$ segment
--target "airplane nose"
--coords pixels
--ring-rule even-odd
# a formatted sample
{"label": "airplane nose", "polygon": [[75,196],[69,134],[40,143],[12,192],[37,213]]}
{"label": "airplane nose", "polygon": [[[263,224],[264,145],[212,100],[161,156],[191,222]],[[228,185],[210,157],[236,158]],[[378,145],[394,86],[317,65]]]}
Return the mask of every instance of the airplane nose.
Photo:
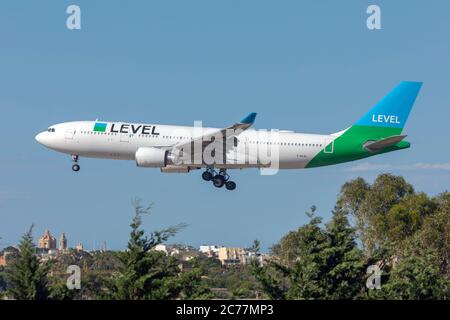
{"label": "airplane nose", "polygon": [[35,136],[35,138],[38,143],[43,144],[44,136],[43,138],[44,134],[43,132],[40,133]]}

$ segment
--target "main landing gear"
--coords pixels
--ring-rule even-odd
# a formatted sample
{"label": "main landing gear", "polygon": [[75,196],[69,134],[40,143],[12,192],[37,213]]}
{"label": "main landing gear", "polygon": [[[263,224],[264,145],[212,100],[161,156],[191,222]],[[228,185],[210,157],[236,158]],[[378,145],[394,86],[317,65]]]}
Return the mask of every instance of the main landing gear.
{"label": "main landing gear", "polygon": [[72,155],[72,160],[74,163],[72,166],[72,170],[76,172],[78,172],[80,169],[80,167],[77,162],[78,162],[78,157],[79,159],[78,155]]}
{"label": "main landing gear", "polygon": [[227,190],[234,190],[236,187],[236,183],[232,181],[229,180],[230,176],[227,174],[226,169],[220,169],[219,173],[217,173],[214,169],[210,168],[209,168],[204,172],[203,171],[202,176],[203,180],[208,181],[212,181],[214,186],[218,188],[225,186]]}

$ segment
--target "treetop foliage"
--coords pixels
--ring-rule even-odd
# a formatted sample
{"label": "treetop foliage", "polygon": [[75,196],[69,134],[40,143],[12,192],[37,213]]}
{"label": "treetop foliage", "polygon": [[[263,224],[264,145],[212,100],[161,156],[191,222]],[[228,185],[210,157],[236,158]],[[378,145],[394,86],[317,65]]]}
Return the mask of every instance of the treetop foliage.
{"label": "treetop foliage", "polygon": [[[386,174],[380,174],[371,185],[360,177],[350,181],[342,186],[331,220],[324,227],[320,226],[321,220],[315,213],[315,207],[307,214],[311,221],[296,230],[290,232],[272,247],[273,258],[267,266],[263,267],[254,264],[253,271],[268,297],[276,299],[362,299],[366,298],[389,299],[448,299],[450,295],[450,277],[449,270],[450,248],[450,194],[445,192],[433,198],[428,197],[425,193],[415,192],[413,186],[405,181],[403,177]],[[375,264],[382,268],[382,283],[381,290],[369,290],[366,286],[368,266]]]}

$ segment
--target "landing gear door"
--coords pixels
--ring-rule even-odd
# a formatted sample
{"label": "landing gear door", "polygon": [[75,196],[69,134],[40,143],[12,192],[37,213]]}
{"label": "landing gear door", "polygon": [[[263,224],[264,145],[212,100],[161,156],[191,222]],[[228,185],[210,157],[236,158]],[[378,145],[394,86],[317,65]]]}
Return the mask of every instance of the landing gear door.
{"label": "landing gear door", "polygon": [[75,132],[75,128],[73,127],[68,127],[66,130],[65,135],[65,139],[72,140],[73,140]]}

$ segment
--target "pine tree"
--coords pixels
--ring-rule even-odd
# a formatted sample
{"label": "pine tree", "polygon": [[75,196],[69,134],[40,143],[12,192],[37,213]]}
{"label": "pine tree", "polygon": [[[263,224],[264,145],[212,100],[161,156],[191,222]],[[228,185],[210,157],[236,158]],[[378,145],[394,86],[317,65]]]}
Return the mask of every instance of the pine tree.
{"label": "pine tree", "polygon": [[332,220],[326,227],[328,242],[324,252],[327,262],[327,271],[326,275],[323,279],[323,285],[327,288],[325,298],[330,299],[350,299],[363,292],[364,289],[362,280],[365,272],[365,265],[363,259],[361,250],[357,247],[355,229],[350,226],[346,213],[341,207],[337,206],[334,211]]}
{"label": "pine tree", "polygon": [[251,270],[252,274],[258,282],[261,288],[264,293],[269,299],[276,300],[282,300],[286,299],[286,289],[283,285],[283,278],[282,271],[278,269],[283,267],[283,270],[287,270],[278,262],[274,261],[270,261],[268,266],[261,266],[255,259],[251,261]]}
{"label": "pine tree", "polygon": [[[309,214],[310,222],[288,235],[288,243],[283,243],[287,238],[282,239],[278,249],[283,248],[280,252],[282,259],[273,259],[268,266],[263,267],[252,264],[253,274],[262,286],[264,291],[270,298],[277,299],[351,299],[363,291],[364,264],[361,251],[357,246],[355,239],[355,230],[349,224],[346,212],[339,207],[335,208],[332,219],[325,229],[321,228],[321,219],[315,216],[315,206]],[[288,261],[283,258],[287,256],[291,257]],[[288,256],[284,252],[289,252]]]}
{"label": "pine tree", "polygon": [[164,242],[169,238],[175,235],[184,226],[180,225],[162,230],[152,232],[149,237],[145,236],[145,231],[140,229],[142,222],[142,216],[150,213],[151,205],[147,207],[141,207],[139,200],[134,202],[135,215],[130,226],[131,226],[130,238],[126,252],[122,253],[119,257],[123,264],[124,268],[115,280],[111,289],[112,298],[117,299],[131,300],[154,299],[171,299],[176,297],[181,291],[180,281],[178,276],[179,270],[177,261],[171,257],[167,257],[164,253],[152,250],[157,245]]}
{"label": "pine tree", "polygon": [[308,215],[310,219],[309,223],[299,228],[298,233],[297,254],[294,265],[283,271],[288,277],[288,283],[287,299],[320,299],[326,295],[326,287],[321,283],[327,272],[326,257],[324,254],[327,244],[327,237],[324,231],[320,226],[322,219],[315,215],[315,208],[314,206]]}
{"label": "pine tree", "polygon": [[319,284],[320,278],[324,276],[324,261],[321,253],[327,240],[323,230],[320,228],[321,218],[315,216],[315,207],[311,207],[311,212],[307,213],[310,222],[284,237],[276,247],[277,253],[269,262],[267,266],[260,266],[255,262],[252,263],[252,270],[253,274],[262,287],[265,294],[272,299],[311,299],[323,297],[324,293],[323,289]]}
{"label": "pine tree", "polygon": [[12,298],[20,300],[44,300],[49,298],[48,280],[47,276],[49,271],[49,263],[40,263],[35,254],[35,248],[33,244],[32,235],[33,226],[31,226],[28,232],[23,236],[19,246],[20,252],[18,258],[14,260],[10,266],[8,266],[7,271],[8,293]]}
{"label": "pine tree", "polygon": [[202,280],[202,273],[200,268],[195,267],[191,271],[181,274],[180,279],[180,288],[181,286],[180,297],[181,299],[198,300],[203,300],[212,298],[213,296],[210,289],[207,286]]}

